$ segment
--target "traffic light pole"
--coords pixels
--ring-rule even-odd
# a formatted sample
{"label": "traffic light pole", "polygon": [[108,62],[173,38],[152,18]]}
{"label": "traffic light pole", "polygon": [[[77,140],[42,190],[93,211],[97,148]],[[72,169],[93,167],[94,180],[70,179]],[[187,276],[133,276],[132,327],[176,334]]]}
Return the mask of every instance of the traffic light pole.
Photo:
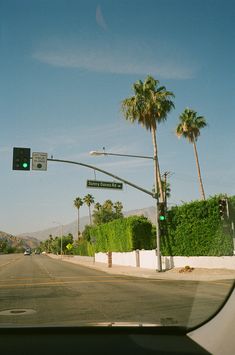
{"label": "traffic light pole", "polygon": [[48,158],[47,160],[49,161],[65,163],[78,165],[89,168],[93,170],[95,170],[112,177],[122,182],[147,194],[155,198],[155,194],[152,193],[152,192],[145,189],[124,179],[106,171],[102,169],[98,168],[94,166],[83,163],[68,160],[54,159],[54,158],[52,159]]}

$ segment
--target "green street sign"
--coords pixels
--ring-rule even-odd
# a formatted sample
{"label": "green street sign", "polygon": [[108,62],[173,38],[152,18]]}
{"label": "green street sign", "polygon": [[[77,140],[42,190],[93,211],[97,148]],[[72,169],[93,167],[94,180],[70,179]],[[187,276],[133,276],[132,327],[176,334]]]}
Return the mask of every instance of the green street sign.
{"label": "green street sign", "polygon": [[123,189],[123,184],[118,182],[114,182],[108,181],[110,182],[105,181],[89,180],[87,180],[87,187],[94,188],[101,188],[112,189],[116,189],[120,190]]}

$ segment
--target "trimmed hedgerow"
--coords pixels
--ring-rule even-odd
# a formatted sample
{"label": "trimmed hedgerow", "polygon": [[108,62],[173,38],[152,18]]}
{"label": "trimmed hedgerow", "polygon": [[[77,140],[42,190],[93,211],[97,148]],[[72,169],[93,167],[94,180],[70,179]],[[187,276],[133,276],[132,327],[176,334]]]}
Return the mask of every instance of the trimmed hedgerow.
{"label": "trimmed hedgerow", "polygon": [[123,218],[112,221],[108,223],[97,226],[91,227],[90,232],[91,237],[95,240],[94,247],[96,252],[105,252],[109,251],[120,252],[126,252],[131,251],[137,249],[150,249],[152,241],[151,240],[151,236],[152,224],[146,217],[142,216],[130,216],[132,217]]}
{"label": "trimmed hedgerow", "polygon": [[231,223],[229,219],[222,222],[219,213],[219,196],[216,196],[205,201],[196,201],[179,206],[174,207],[168,212],[167,219],[167,233],[161,237],[161,251],[163,255],[184,256],[218,256],[233,255],[233,243],[231,233]]}

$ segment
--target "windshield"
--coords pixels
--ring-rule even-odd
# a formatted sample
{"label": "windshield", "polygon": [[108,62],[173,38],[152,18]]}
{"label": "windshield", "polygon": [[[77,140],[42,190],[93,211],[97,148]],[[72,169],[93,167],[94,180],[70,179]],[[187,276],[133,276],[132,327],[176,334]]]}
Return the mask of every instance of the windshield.
{"label": "windshield", "polygon": [[235,202],[233,178],[234,170],[232,162],[234,122],[231,118],[234,111],[234,24],[235,6],[232,0],[127,0],[123,1],[63,0],[54,1],[2,0],[0,16],[1,76],[0,96],[1,130],[0,153],[1,167],[0,272],[0,327],[73,326],[169,326],[195,327],[213,316],[226,299],[233,285],[235,275],[234,242]]}

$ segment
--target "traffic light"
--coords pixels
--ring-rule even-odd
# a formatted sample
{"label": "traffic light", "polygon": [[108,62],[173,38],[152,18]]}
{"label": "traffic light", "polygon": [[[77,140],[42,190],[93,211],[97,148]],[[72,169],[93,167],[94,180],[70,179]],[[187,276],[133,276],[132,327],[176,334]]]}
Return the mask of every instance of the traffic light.
{"label": "traffic light", "polygon": [[166,219],[166,214],[165,203],[162,203],[162,202],[158,204],[158,211],[159,221],[165,221]]}
{"label": "traffic light", "polygon": [[219,198],[219,212],[221,219],[224,219],[227,215],[227,200],[225,198],[221,198],[220,200]]}
{"label": "traffic light", "polygon": [[18,148],[14,147],[13,150],[13,170],[30,170],[30,148]]}

